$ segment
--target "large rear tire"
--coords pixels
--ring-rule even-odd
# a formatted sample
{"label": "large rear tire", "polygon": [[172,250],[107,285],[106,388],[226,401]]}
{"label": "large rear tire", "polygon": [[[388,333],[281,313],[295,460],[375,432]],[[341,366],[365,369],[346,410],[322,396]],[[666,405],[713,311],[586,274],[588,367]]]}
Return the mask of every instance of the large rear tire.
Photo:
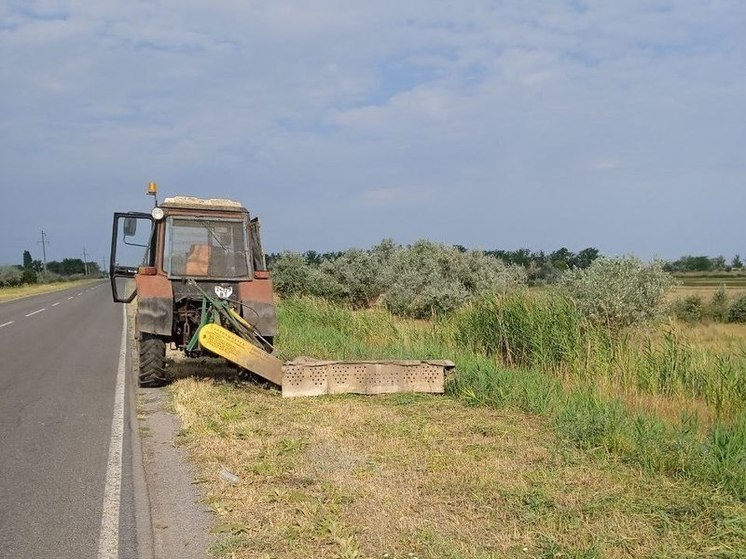
{"label": "large rear tire", "polygon": [[165,352],[165,343],[162,339],[150,334],[142,334],[138,344],[139,348],[139,366],[138,383],[140,387],[156,387],[163,386],[168,381],[165,370],[166,361]]}

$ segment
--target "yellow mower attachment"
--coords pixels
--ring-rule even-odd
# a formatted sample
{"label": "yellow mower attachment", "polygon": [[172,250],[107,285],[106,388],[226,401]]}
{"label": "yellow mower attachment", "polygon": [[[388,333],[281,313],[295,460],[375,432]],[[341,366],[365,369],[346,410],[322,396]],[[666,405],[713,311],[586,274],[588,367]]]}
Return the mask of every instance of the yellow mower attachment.
{"label": "yellow mower attachment", "polygon": [[[455,367],[453,362],[445,360],[399,360],[325,361],[303,358],[285,362],[267,351],[271,347],[244,318],[225,302],[213,298],[198,287],[204,296],[203,309],[203,320],[192,343],[199,343],[200,347],[237,365],[281,387],[283,397],[346,393],[369,394],[404,392],[444,393],[444,376]],[[207,323],[208,317],[213,317],[216,321]]]}
{"label": "yellow mower attachment", "polygon": [[436,360],[421,361],[411,360],[379,361],[323,361],[302,358],[285,363],[254,344],[215,323],[209,323],[201,327],[198,336],[200,345],[205,349],[268,380],[281,387],[283,397],[308,396],[345,393],[378,394],[406,392],[444,393],[444,375],[455,367],[453,362]]}
{"label": "yellow mower attachment", "polygon": [[198,338],[200,345],[211,352],[278,385],[282,385],[283,375],[283,362],[257,346],[215,323],[209,323],[200,328]]}

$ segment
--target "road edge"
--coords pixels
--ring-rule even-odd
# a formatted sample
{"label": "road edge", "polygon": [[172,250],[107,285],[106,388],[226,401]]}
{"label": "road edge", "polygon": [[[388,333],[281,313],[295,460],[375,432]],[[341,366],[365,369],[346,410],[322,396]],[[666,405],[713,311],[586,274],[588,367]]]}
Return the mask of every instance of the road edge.
{"label": "road edge", "polygon": [[[167,388],[139,388],[136,381],[139,359],[134,334],[134,322],[132,314],[128,312],[128,336],[130,365],[128,377],[133,389],[130,394],[130,422],[133,435],[132,457],[135,486],[136,527],[138,540],[138,551],[143,559],[203,559],[209,555],[208,550],[212,542],[211,529],[214,520],[210,511],[204,503],[204,497],[195,483],[197,474],[185,450],[175,443],[181,427],[179,419],[167,410],[168,400]],[[127,311],[134,311],[135,304],[130,304]]]}

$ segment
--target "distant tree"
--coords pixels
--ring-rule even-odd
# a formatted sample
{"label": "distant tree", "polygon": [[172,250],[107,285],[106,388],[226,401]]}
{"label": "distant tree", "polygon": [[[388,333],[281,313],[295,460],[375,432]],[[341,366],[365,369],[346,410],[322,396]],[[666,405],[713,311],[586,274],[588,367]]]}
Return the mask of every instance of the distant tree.
{"label": "distant tree", "polygon": [[42,272],[44,270],[44,266],[42,261],[38,260],[33,260],[31,263],[30,268],[34,271],[38,273]]}
{"label": "distant tree", "polygon": [[731,267],[734,269],[739,269],[743,268],[743,264],[738,253],[733,258],[731,262]]}
{"label": "distant tree", "polygon": [[47,271],[56,274],[61,274],[62,267],[60,262],[58,261],[49,261],[47,264]]}
{"label": "distant tree", "polygon": [[84,274],[85,270],[85,266],[83,260],[78,258],[73,259],[69,258],[64,258],[61,263],[61,274],[67,276],[78,274]]}
{"label": "distant tree", "polygon": [[600,255],[599,250],[595,248],[590,247],[580,251],[577,255],[573,258],[571,263],[573,268],[579,268],[584,269],[589,267]]}
{"label": "distant tree", "polygon": [[21,283],[28,284],[32,284],[37,282],[37,273],[33,269],[29,267],[24,269],[22,273]]}
{"label": "distant tree", "polygon": [[684,256],[670,264],[670,269],[674,272],[708,272],[713,270],[713,260],[707,256]]}
{"label": "distant tree", "polygon": [[318,252],[314,250],[307,250],[303,255],[307,264],[314,265],[319,265],[321,261],[321,258]]}
{"label": "distant tree", "polygon": [[100,267],[98,263],[93,261],[89,261],[85,264],[87,264],[88,275],[93,276],[100,276],[101,272]]}
{"label": "distant tree", "polygon": [[23,253],[23,269],[27,269],[31,268],[32,262],[32,257],[29,250],[24,250]]}
{"label": "distant tree", "polygon": [[711,259],[712,264],[712,268],[715,270],[721,271],[725,269],[726,267],[726,259],[722,256],[718,256]]}
{"label": "distant tree", "polygon": [[562,270],[566,270],[570,268],[571,264],[575,257],[575,255],[565,247],[563,247],[549,254],[549,260],[553,266],[557,269]]}
{"label": "distant tree", "polygon": [[527,269],[536,255],[526,248],[522,248],[514,251],[497,250],[485,251],[484,254],[498,259],[503,261],[504,263],[522,266]]}

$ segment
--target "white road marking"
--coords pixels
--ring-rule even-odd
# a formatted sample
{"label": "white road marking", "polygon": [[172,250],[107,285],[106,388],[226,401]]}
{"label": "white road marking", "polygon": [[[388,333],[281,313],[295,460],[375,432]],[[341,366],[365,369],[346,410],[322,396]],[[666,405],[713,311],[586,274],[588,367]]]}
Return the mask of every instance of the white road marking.
{"label": "white road marking", "polygon": [[14,323],[14,321],[8,321],[8,322],[1,324],[0,323],[0,328],[2,328],[6,326],[10,325]]}
{"label": "white road marking", "polygon": [[56,302],[51,305],[53,307],[54,307],[60,304],[59,302]]}
{"label": "white road marking", "polygon": [[25,315],[27,317],[33,316],[34,315],[45,311],[46,309],[47,308],[43,308]]}
{"label": "white road marking", "polygon": [[68,299],[66,300],[71,300],[75,297],[71,296],[66,298]]}
{"label": "white road marking", "polygon": [[122,455],[124,424],[124,409],[125,371],[127,340],[127,328],[126,305],[123,305],[123,316],[122,335],[116,380],[114,409],[107,466],[103,505],[103,513],[99,538],[98,559],[118,559],[119,525],[122,467]]}
{"label": "white road marking", "polygon": [[81,293],[78,293],[78,297],[79,296],[83,295],[83,292],[79,292]]}

